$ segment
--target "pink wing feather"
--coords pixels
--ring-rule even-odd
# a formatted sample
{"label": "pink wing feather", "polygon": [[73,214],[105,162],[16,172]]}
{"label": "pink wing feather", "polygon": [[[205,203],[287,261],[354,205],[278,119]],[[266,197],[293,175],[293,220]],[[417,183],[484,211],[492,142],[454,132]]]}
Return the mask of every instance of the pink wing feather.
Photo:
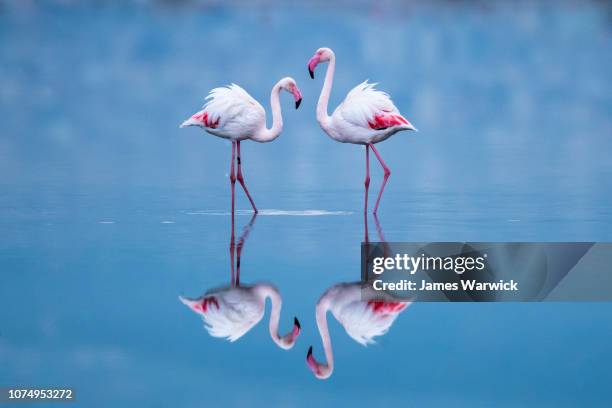
{"label": "pink wing feather", "polygon": [[208,129],[218,129],[221,131],[225,130],[233,136],[238,136],[242,134],[250,135],[265,122],[265,111],[261,105],[242,88],[234,83],[228,86],[215,88],[211,90],[202,109],[193,115],[180,126],[186,126],[195,125],[204,127]]}
{"label": "pink wing feather", "polygon": [[345,120],[353,125],[374,130],[380,130],[395,126],[400,126],[404,125],[412,127],[408,121],[403,117],[395,106],[387,93],[375,89],[375,84],[369,84],[367,80],[352,89],[334,114],[340,113]]}

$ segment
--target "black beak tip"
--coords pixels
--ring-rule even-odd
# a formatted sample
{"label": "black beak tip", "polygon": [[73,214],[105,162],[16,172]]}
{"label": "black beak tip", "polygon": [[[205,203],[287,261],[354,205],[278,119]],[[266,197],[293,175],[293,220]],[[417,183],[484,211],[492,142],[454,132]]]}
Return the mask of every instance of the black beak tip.
{"label": "black beak tip", "polygon": [[299,100],[295,101],[295,109],[298,109],[302,101],[301,97]]}
{"label": "black beak tip", "polygon": [[301,326],[299,321],[296,316],[295,318],[294,316],[294,325],[297,326],[298,329],[301,329]]}
{"label": "black beak tip", "polygon": [[314,71],[309,68],[309,70],[308,68],[310,76],[313,80],[314,78]]}
{"label": "black beak tip", "polygon": [[312,354],[312,346],[310,346],[308,350],[307,357],[308,359]]}

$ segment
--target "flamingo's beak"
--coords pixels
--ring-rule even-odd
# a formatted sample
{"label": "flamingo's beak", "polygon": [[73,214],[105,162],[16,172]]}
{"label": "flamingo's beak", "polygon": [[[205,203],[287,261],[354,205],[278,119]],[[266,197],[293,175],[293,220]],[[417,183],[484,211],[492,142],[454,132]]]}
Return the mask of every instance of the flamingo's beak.
{"label": "flamingo's beak", "polygon": [[295,318],[294,316],[294,327],[292,332],[292,336],[295,342],[301,331],[301,326],[299,321],[296,316]]}
{"label": "flamingo's beak", "polygon": [[313,349],[311,345],[308,350],[306,360],[307,364],[317,379],[325,379],[330,377],[332,372],[329,366],[321,364],[316,361],[313,356]]}
{"label": "flamingo's beak", "polygon": [[301,326],[299,320],[294,316],[294,324],[293,328],[291,332],[283,336],[278,339],[277,344],[282,348],[286,350],[291,349],[294,345],[301,331]]}
{"label": "flamingo's beak", "polygon": [[295,109],[298,109],[302,101],[302,96],[300,90],[299,90],[296,85],[293,90],[293,94],[295,99]]}
{"label": "flamingo's beak", "polygon": [[307,364],[311,370],[316,376],[317,369],[318,369],[317,365],[318,365],[313,356],[313,348],[311,345],[308,350],[306,360]]}
{"label": "flamingo's beak", "polygon": [[309,60],[308,64],[308,68],[309,72],[311,78],[314,79],[314,71],[316,68],[316,67],[320,61],[320,56],[317,54],[316,54]]}

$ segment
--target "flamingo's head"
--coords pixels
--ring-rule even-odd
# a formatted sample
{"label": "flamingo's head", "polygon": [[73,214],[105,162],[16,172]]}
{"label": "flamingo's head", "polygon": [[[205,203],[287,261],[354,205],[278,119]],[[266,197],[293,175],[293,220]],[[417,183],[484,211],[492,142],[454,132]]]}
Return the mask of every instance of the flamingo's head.
{"label": "flamingo's head", "polygon": [[279,84],[282,89],[290,93],[294,96],[295,102],[295,109],[299,108],[302,100],[302,95],[298,87],[296,82],[293,78],[289,77],[285,77],[279,81]]}
{"label": "flamingo's head", "polygon": [[278,346],[285,350],[291,349],[294,345],[301,331],[301,326],[299,320],[294,316],[294,323],[293,328],[291,332],[283,336],[278,336],[275,340]]}
{"label": "flamingo's head", "polygon": [[314,374],[316,378],[321,379],[326,379],[330,377],[333,371],[333,366],[328,364],[324,364],[317,362],[313,356],[313,349],[311,345],[307,354],[306,361],[308,366]]}
{"label": "flamingo's head", "polygon": [[322,62],[326,62],[330,60],[334,55],[333,51],[329,48],[324,47],[318,49],[308,63],[308,68],[310,76],[314,79],[314,72],[318,64]]}

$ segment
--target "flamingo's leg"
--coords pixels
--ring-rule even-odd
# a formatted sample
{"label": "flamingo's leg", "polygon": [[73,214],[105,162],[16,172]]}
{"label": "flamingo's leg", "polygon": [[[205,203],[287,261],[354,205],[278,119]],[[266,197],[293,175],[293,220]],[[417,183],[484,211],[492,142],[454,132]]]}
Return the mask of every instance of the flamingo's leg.
{"label": "flamingo's leg", "polygon": [[234,229],[235,201],[235,183],[236,179],[235,172],[235,164],[234,166],[235,158],[236,142],[232,141],[232,153],[230,171],[231,195],[231,229],[230,246],[231,278],[231,286],[233,287],[235,284],[234,263],[235,241]]}
{"label": "flamingo's leg", "polygon": [[[231,210],[232,216],[234,215],[235,205],[235,181],[236,183],[235,166],[236,142],[232,141],[232,154],[230,168],[230,173],[231,195]],[[233,216],[232,219],[233,222]]]}
{"label": "flamingo's leg", "polygon": [[382,195],[391,172],[385,163],[377,150],[374,145],[370,143],[369,145],[372,149],[379,161],[384,171],[384,177],[382,185],[374,208],[373,213],[376,214],[379,206]]}
{"label": "flamingo's leg", "polygon": [[242,186],[252,206],[255,213],[259,212],[258,211],[252,198],[245,184],[241,169],[241,162],[240,145],[240,141],[237,141],[237,167],[238,165],[237,178],[238,180]]}
{"label": "flamingo's leg", "polygon": [[236,284],[236,278],[234,264],[235,242],[234,230],[232,227],[232,231],[230,241],[230,264],[231,262],[230,271],[230,286],[235,288]]}
{"label": "flamingo's leg", "polygon": [[364,213],[367,213],[368,203],[368,194],[370,182],[370,176],[369,155],[369,145],[366,145],[366,177],[364,183],[365,187],[364,208]]}

